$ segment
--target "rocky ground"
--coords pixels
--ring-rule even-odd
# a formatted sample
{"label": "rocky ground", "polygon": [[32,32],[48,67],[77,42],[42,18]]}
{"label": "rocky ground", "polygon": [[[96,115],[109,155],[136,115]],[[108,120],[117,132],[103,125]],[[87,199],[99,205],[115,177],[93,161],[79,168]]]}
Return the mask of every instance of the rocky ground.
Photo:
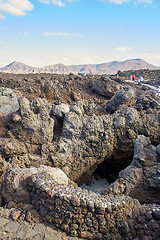
{"label": "rocky ground", "polygon": [[136,80],[139,80],[140,78],[140,76],[142,76],[145,82],[149,84],[157,87],[160,86],[160,70],[152,70],[146,69],[144,70],[138,70],[134,71],[132,70],[128,71],[120,72],[119,73],[120,78],[125,80],[127,78],[129,79],[131,75],[135,74],[136,78]]}
{"label": "rocky ground", "polygon": [[[159,175],[160,111],[159,98],[155,91],[146,86],[141,86],[128,82],[131,74],[135,74],[138,79],[142,74],[145,82],[155,86],[159,86],[160,80],[160,70],[139,70],[135,71],[120,72],[116,75],[107,76],[89,75],[83,76],[79,75],[37,74],[20,75],[8,74],[0,74],[0,162],[1,224],[1,239],[75,239],[79,236],[90,239],[101,239],[106,236],[110,239],[143,239],[158,239],[159,230],[152,231],[159,225],[159,208],[147,221],[146,212],[154,212],[154,206],[146,205],[143,211],[140,203],[152,204],[153,203],[160,204],[159,197],[160,186]],[[120,218],[124,219],[125,230],[122,231],[121,221],[115,224],[115,217],[119,214],[116,209],[107,216],[109,222],[107,226],[110,236],[106,235],[106,216],[103,216],[104,206],[100,214],[103,221],[97,229],[90,221],[100,221],[99,216],[92,214],[92,194],[79,189],[78,186],[91,181],[93,174],[96,179],[106,178],[111,185],[106,184],[106,190],[102,194],[102,198],[94,194],[94,198],[105,203],[108,209],[107,200],[109,196],[116,203],[118,196],[123,198],[126,210],[122,206]],[[83,229],[76,214],[74,221],[65,223],[63,216],[64,212],[81,211],[81,207],[77,200],[70,198],[70,193],[81,198],[87,194],[90,208],[81,214]],[[54,206],[48,206],[48,195],[52,187],[52,181],[67,186],[66,192],[61,195],[61,190],[57,193],[58,201],[67,201],[67,204],[59,208],[59,203],[55,202]],[[54,213],[47,220],[53,224],[45,223],[46,213],[50,208],[54,208]],[[148,230],[141,229],[142,223],[135,224],[140,217],[142,222],[144,221]],[[55,225],[74,237],[68,237],[54,226]],[[128,200],[133,206],[132,211],[128,210]],[[48,167],[59,168],[64,172],[58,172]],[[133,221],[126,218],[127,211]],[[133,211],[139,207],[139,215]],[[40,194],[41,190],[45,185],[45,191]],[[130,197],[138,199],[135,203]],[[87,212],[87,223],[84,219]],[[132,225],[137,225],[136,231]],[[53,196],[52,202],[56,201]],[[40,206],[36,204],[40,201]],[[74,207],[70,209],[72,203]],[[49,167],[38,166],[44,165]]]}
{"label": "rocky ground", "polygon": [[64,232],[60,231],[55,225],[46,223],[30,223],[26,221],[17,221],[13,220],[13,213],[17,210],[15,209],[7,209],[1,208],[0,211],[0,239],[3,240],[31,240],[77,240],[82,238],[80,238],[67,236]]}

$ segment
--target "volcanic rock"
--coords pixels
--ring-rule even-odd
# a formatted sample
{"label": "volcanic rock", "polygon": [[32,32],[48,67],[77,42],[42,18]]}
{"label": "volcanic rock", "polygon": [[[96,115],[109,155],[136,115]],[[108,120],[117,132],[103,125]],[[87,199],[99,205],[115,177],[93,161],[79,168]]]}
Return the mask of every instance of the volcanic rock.
{"label": "volcanic rock", "polygon": [[130,105],[130,106],[134,105],[135,101],[135,93],[133,89],[134,88],[128,87],[124,90],[122,90],[116,93],[116,95],[112,98],[111,99],[107,105],[107,110],[111,113],[115,112],[118,108],[120,105],[124,105],[124,104],[128,106]]}
{"label": "volcanic rock", "polygon": [[159,204],[160,203],[159,199],[160,195],[160,164],[157,157],[157,152],[155,147],[151,144],[150,140],[142,135],[137,138],[135,142],[134,155],[133,161],[132,161],[131,165],[119,173],[119,178],[114,183],[110,185],[106,191],[107,194],[112,194],[117,196],[125,194],[138,199],[141,203],[147,203],[154,202]]}
{"label": "volcanic rock", "polygon": [[13,121],[9,123],[13,132],[15,136],[24,141],[36,144],[41,144],[45,142],[52,141],[53,137],[54,121],[54,119],[50,117],[51,105],[44,99],[37,98],[31,102],[27,99],[27,98],[23,97],[19,99],[20,109],[20,116],[16,116],[16,121],[15,118],[15,114],[13,117]]}
{"label": "volcanic rock", "polygon": [[6,88],[2,87],[0,89],[0,114],[7,114],[15,112],[19,109],[19,105],[17,96],[16,95],[13,90],[9,89],[11,88]]}
{"label": "volcanic rock", "polygon": [[28,179],[33,175],[39,174],[40,178],[42,177],[43,179],[43,175],[48,175],[54,183],[67,185],[68,183],[68,179],[61,169],[56,168],[52,168],[47,166],[42,165],[34,168],[27,168],[23,169],[17,168],[13,168],[7,171],[4,177],[4,186],[2,191],[2,195],[5,202],[5,203],[9,203],[11,201],[17,203],[26,203],[26,204],[31,202],[30,195],[28,189]]}
{"label": "volcanic rock", "polygon": [[116,92],[120,91],[123,87],[119,84],[117,82],[113,81],[108,78],[100,77],[102,78],[97,81],[96,81],[93,83],[91,88],[93,92],[94,92],[100,95],[110,99],[112,97],[116,94]]}
{"label": "volcanic rock", "polygon": [[0,138],[0,154],[6,158],[8,158],[14,155],[21,155],[26,153],[27,151],[26,147],[25,147],[24,143],[17,140],[12,139],[8,138]]}
{"label": "volcanic rock", "polygon": [[69,112],[69,105],[64,103],[62,103],[62,104],[54,106],[51,111],[53,115],[59,118],[63,118],[65,115],[65,114]]}

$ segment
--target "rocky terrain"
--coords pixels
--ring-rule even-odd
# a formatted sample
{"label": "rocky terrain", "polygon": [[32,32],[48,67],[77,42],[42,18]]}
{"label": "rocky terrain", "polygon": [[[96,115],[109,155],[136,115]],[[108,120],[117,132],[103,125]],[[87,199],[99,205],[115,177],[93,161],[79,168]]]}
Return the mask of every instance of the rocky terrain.
{"label": "rocky terrain", "polygon": [[155,70],[160,68],[151,64],[150,64],[145,61],[141,59],[130,59],[132,60],[121,61],[123,62],[114,61],[106,63],[98,64],[92,64],[74,65],[66,66],[62,64],[57,64],[49,66],[38,68],[37,67],[29,66],[23,63],[15,61],[4,67],[0,68],[0,72],[19,74],[39,73],[48,73],[67,74],[72,73],[76,74],[80,73],[87,74],[87,73],[100,75],[103,74],[113,74],[117,73],[118,70],[122,71],[126,71],[132,69],[134,70],[145,69]]}
{"label": "rocky terrain", "polygon": [[[146,83],[157,87],[160,86],[160,70],[156,70],[152,71],[149,69],[141,69],[137,70],[134,70],[136,71],[130,70],[122,72],[121,71],[117,72],[119,73],[119,77],[124,80],[128,78],[129,79],[132,74],[135,74],[136,76],[136,80],[139,80],[141,75],[144,78],[145,82]],[[114,78],[114,75],[113,76]]]}
{"label": "rocky terrain", "polygon": [[[95,75],[89,74],[85,76],[70,74],[22,74],[0,73],[0,196],[1,210],[0,239],[57,239],[113,239],[137,239],[156,240],[160,238],[160,134],[160,100],[155,91],[145,85],[141,86],[128,81],[133,73],[138,78],[143,75],[145,82],[158,87],[160,79],[160,70],[143,70],[120,72],[115,75]],[[84,184],[89,185],[93,179],[106,179],[108,184],[99,191],[88,190],[79,187]]]}

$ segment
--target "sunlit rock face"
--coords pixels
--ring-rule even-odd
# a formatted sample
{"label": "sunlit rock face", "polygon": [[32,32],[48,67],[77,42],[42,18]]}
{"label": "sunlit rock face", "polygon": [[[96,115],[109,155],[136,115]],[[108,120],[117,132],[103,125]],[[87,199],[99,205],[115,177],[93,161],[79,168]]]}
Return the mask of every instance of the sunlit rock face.
{"label": "sunlit rock face", "polygon": [[12,89],[8,88],[1,87],[0,90],[0,115],[6,115],[17,111],[19,108],[18,98],[14,91]]}
{"label": "sunlit rock face", "polygon": [[[159,99],[154,90],[128,82],[119,73],[119,79],[115,76],[78,76],[71,74],[66,75],[34,74],[16,76],[1,74],[0,86],[6,87],[17,88],[16,94],[18,106],[4,115],[0,119],[0,190],[4,205],[9,208],[21,208],[18,219],[33,219],[31,212],[40,219],[53,223],[72,236],[90,239],[134,239],[138,236],[142,239],[159,239],[159,211],[159,191],[160,134],[159,136],[160,116]],[[54,167],[62,172],[55,179]],[[9,89],[7,95],[15,90]],[[1,102],[5,109],[6,102]],[[92,86],[96,86],[96,90]]]}

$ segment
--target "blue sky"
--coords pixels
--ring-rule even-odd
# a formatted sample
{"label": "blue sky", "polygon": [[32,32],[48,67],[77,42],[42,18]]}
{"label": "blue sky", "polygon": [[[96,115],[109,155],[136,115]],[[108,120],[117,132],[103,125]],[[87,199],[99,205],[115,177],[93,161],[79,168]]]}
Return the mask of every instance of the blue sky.
{"label": "blue sky", "polygon": [[39,67],[58,63],[62,63],[67,65],[78,64],[101,63],[111,61],[122,61],[128,59],[141,58],[160,67],[160,0],[0,0],[0,66],[3,66],[15,60],[30,65]]}

